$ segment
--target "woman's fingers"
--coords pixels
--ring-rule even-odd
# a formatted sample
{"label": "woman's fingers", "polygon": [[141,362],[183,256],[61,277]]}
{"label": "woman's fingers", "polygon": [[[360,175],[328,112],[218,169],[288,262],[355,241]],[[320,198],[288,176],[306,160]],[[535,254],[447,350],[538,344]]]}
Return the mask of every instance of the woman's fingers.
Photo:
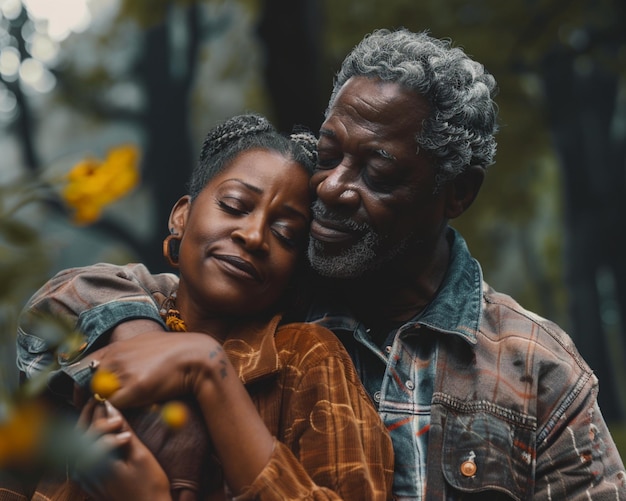
{"label": "woman's fingers", "polygon": [[121,448],[127,445],[131,442],[133,434],[127,430],[124,431],[107,433],[102,435],[95,443],[96,447],[106,455],[108,455]]}
{"label": "woman's fingers", "polygon": [[79,417],[78,426],[84,432],[85,446],[80,456],[76,458],[74,472],[78,480],[84,484],[89,484],[92,480],[111,468],[114,461],[124,454],[124,449],[129,446],[132,439],[132,435],[126,422],[120,412],[107,401],[101,402],[91,399],[86,404]]}
{"label": "woman's fingers", "polygon": [[90,438],[91,444],[77,463],[73,476],[94,499],[111,501],[133,499],[162,499],[169,496],[169,483],[166,475],[156,459],[130,428],[128,423],[119,410],[108,401],[96,402],[92,399],[80,415],[86,433]]}
{"label": "woman's fingers", "polygon": [[96,402],[94,399],[89,399],[82,408],[81,412],[78,419],[77,424],[78,429],[84,431],[88,428],[92,420],[92,417]]}
{"label": "woman's fingers", "polygon": [[212,352],[221,349],[220,343],[206,334],[192,333],[180,333],[175,336],[160,331],[141,333],[132,338],[115,342],[102,349],[90,354],[89,363],[94,362],[95,369],[92,381],[92,392],[98,393],[93,387],[94,378],[106,393],[104,396],[118,408],[137,407],[188,395],[195,387],[195,381],[202,373],[203,365]]}
{"label": "woman's fingers", "polygon": [[78,423],[78,427],[84,434],[86,446],[83,459],[87,456],[93,456],[88,462],[99,461],[109,455],[116,449],[128,444],[129,440],[128,434],[129,428],[120,412],[116,409],[107,401],[99,402],[94,399],[90,399],[83,409],[79,417]]}

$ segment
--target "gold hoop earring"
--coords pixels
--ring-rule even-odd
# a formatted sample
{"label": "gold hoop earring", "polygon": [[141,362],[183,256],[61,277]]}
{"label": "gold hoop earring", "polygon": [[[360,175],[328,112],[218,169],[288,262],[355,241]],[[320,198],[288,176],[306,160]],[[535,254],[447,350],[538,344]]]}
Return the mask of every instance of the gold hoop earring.
{"label": "gold hoop earring", "polygon": [[168,263],[173,267],[177,268],[179,263],[179,256],[181,237],[174,235],[168,235],[163,242],[163,254]]}

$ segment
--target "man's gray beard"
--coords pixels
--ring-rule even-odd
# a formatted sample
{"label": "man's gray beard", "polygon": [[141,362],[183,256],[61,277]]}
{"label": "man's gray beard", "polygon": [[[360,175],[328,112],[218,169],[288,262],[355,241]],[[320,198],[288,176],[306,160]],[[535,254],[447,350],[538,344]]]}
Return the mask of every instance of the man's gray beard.
{"label": "man's gray beard", "polygon": [[412,235],[408,236],[392,249],[383,254],[379,251],[383,238],[369,226],[367,230],[355,244],[338,255],[326,255],[324,249],[324,243],[318,241],[313,238],[309,238],[308,258],[313,269],[322,276],[333,278],[357,278],[368,272],[378,270],[385,264],[391,261],[405,250],[412,239]]}

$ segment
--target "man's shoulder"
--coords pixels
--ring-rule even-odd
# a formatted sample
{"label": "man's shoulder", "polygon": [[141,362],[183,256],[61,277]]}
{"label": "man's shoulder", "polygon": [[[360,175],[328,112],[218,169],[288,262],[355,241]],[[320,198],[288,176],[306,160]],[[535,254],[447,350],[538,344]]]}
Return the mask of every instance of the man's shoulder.
{"label": "man's shoulder", "polygon": [[583,371],[590,372],[589,367],[579,354],[574,342],[567,332],[556,323],[525,308],[511,296],[497,291],[487,284],[483,282],[483,311],[480,329],[480,334],[496,342],[508,342],[520,345],[535,345],[542,348],[547,356],[570,359]]}
{"label": "man's shoulder", "polygon": [[131,263],[123,265],[113,265],[100,263],[99,265],[94,265],[94,269],[100,267],[104,273],[113,274],[121,278],[144,285],[148,288],[161,287],[169,288],[178,286],[178,277],[172,273],[163,273],[153,274],[143,263]]}

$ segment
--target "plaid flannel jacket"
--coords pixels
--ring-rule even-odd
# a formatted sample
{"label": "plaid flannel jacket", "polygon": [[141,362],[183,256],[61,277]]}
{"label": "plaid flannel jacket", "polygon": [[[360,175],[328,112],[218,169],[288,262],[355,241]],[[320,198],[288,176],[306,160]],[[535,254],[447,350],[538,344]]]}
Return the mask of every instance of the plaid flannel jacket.
{"label": "plaid flannel jacket", "polygon": [[327,305],[315,300],[306,320],[319,323],[334,331],[346,347],[366,388],[378,406],[379,413],[391,434],[395,455],[394,496],[404,500],[447,500],[466,499],[626,500],[626,475],[622,461],[597,404],[598,381],[577,351],[569,336],[556,325],[524,309],[509,296],[498,293],[484,282],[479,264],[470,254],[462,237],[450,227],[449,236],[451,255],[449,269],[436,297],[420,315],[392,332],[382,347],[373,342],[366,327],[338,304]]}

